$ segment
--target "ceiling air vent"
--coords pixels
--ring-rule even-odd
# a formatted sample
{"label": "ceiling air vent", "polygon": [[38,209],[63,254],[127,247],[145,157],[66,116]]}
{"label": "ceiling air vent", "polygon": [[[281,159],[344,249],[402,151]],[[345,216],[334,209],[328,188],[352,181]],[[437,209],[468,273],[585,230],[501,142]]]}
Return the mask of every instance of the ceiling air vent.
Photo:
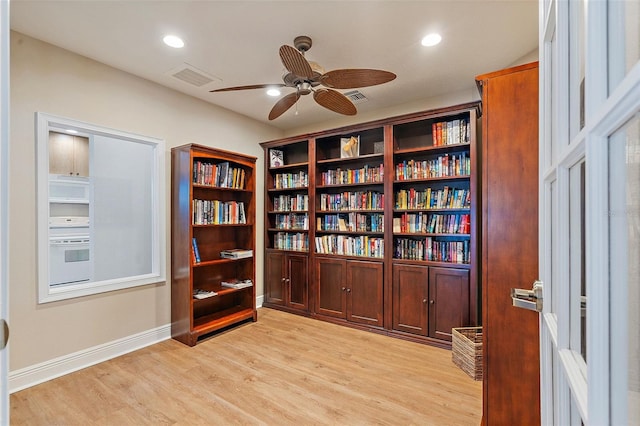
{"label": "ceiling air vent", "polygon": [[210,83],[214,81],[221,81],[214,77],[209,75],[202,71],[188,64],[183,64],[182,66],[174,70],[170,71],[170,75],[175,78],[189,84],[197,87],[201,87]]}
{"label": "ceiling air vent", "polygon": [[367,102],[368,98],[361,92],[357,90],[347,92],[343,93],[346,97],[354,103],[360,103]]}

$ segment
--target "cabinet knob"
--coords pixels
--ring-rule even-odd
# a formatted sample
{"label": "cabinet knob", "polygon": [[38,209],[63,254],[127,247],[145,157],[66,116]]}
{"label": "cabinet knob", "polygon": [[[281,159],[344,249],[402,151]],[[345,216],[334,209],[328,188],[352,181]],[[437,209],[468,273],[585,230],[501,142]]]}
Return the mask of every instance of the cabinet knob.
{"label": "cabinet knob", "polygon": [[423,299],[422,303],[423,302],[425,305],[427,303],[427,299]]}
{"label": "cabinet knob", "polygon": [[430,302],[430,304],[434,304],[434,300],[430,300],[429,304]]}
{"label": "cabinet knob", "polygon": [[286,278],[286,282],[290,282],[290,279],[288,278]]}
{"label": "cabinet knob", "polygon": [[342,291],[346,291],[346,287],[342,287],[341,289]]}
{"label": "cabinet knob", "polygon": [[281,281],[284,282],[286,281],[286,278],[283,277]]}
{"label": "cabinet knob", "polygon": [[352,291],[350,290],[352,289],[348,288],[346,289],[347,293],[350,293]]}

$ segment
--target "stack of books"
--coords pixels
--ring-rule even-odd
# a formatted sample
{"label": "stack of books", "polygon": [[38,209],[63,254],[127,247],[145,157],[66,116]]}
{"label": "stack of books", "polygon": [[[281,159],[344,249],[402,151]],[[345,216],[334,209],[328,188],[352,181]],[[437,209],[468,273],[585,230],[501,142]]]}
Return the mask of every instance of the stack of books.
{"label": "stack of books", "polygon": [[239,289],[253,286],[252,280],[251,279],[241,280],[236,279],[233,279],[229,280],[225,280],[221,282],[221,286],[224,287],[228,288]]}
{"label": "stack of books", "polygon": [[200,289],[194,289],[193,293],[193,297],[196,299],[204,299],[210,297],[216,296],[217,294],[216,292],[212,291],[208,291]]}
{"label": "stack of books", "polygon": [[250,249],[230,249],[228,250],[224,250],[220,252],[220,256],[223,258],[238,259],[245,258],[249,258],[253,256],[253,251]]}

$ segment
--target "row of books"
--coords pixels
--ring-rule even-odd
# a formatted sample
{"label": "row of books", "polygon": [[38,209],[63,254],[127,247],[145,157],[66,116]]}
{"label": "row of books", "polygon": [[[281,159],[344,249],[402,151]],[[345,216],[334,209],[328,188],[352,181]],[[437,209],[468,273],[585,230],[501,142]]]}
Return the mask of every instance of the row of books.
{"label": "row of books", "polygon": [[193,199],[192,212],[193,210],[193,225],[226,224],[246,224],[246,216],[244,206],[244,202],[230,201],[226,202],[218,200],[207,200]]}
{"label": "row of books", "polygon": [[384,239],[380,238],[365,236],[326,235],[315,237],[315,245],[316,253],[367,257],[380,258],[384,258]]}
{"label": "row of books", "polygon": [[281,195],[273,197],[273,210],[279,212],[309,211],[309,198],[307,194],[294,194],[292,195]]}
{"label": "row of books", "polygon": [[366,165],[362,168],[358,169],[351,169],[343,170],[339,168],[335,170],[328,170],[321,173],[321,185],[353,184],[354,183],[382,183],[384,176],[384,168],[383,164],[376,166],[372,166]]}
{"label": "row of books", "polygon": [[432,125],[432,137],[434,146],[438,146],[465,143],[469,143],[471,132],[469,118],[464,118],[445,122],[434,122]]}
{"label": "row of books", "polygon": [[346,192],[334,194],[320,194],[320,211],[355,210],[369,210],[384,209],[384,194],[382,193],[370,191],[357,191],[355,192]]}
{"label": "row of books", "polygon": [[299,214],[291,213],[289,214],[277,214],[275,217],[275,228],[279,229],[294,230],[309,230],[309,223],[308,214]]}
{"label": "row of books", "polygon": [[393,231],[404,233],[433,233],[456,234],[464,234],[468,235],[470,232],[470,214],[449,214],[405,213],[400,217],[394,217],[393,222]]}
{"label": "row of books", "polygon": [[296,173],[279,173],[275,175],[274,180],[274,185],[275,189],[303,188],[308,187],[308,173],[305,171],[301,171]]}
{"label": "row of books", "polygon": [[431,188],[427,188],[422,191],[411,188],[407,190],[402,189],[396,192],[395,209],[431,209],[454,208],[470,208],[471,204],[471,195],[469,189],[464,189],[450,188],[446,186],[442,189],[435,190]]}
{"label": "row of books", "polygon": [[317,230],[324,231],[336,231],[359,232],[384,232],[384,214],[372,214],[350,213],[347,214],[330,214],[318,217],[316,226]]}
{"label": "row of books", "polygon": [[395,247],[394,258],[398,259],[415,260],[421,260],[443,262],[459,264],[466,264],[470,263],[470,256],[469,241],[438,241],[431,237],[427,237],[423,239],[398,238],[395,242]]}
{"label": "row of books", "polygon": [[308,240],[308,235],[305,233],[297,233],[279,232],[274,235],[274,242],[273,247],[277,249],[285,250],[304,251],[308,251],[309,247]]}
{"label": "row of books", "polygon": [[406,160],[396,164],[395,173],[395,177],[397,181],[416,179],[422,179],[443,177],[464,176],[469,176],[471,171],[471,164],[469,156],[466,152],[459,154],[453,154],[441,155],[435,158],[427,160]]}
{"label": "row of books", "polygon": [[226,188],[245,189],[245,177],[246,173],[244,169],[235,167],[231,167],[229,162],[213,163],[205,162],[198,160],[194,160],[193,171],[193,183],[203,185]]}

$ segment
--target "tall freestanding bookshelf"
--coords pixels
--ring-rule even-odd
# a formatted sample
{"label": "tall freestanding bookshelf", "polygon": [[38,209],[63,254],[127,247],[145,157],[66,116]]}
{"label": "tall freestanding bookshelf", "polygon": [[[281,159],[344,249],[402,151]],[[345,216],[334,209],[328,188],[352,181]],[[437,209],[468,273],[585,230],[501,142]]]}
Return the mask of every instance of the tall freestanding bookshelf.
{"label": "tall freestanding bookshelf", "polygon": [[340,324],[450,348],[452,328],[479,325],[478,301],[480,296],[477,284],[479,251],[477,242],[479,213],[477,130],[479,103],[475,102],[262,143],[265,153],[265,306],[305,315]]}
{"label": "tall freestanding bookshelf", "polygon": [[171,294],[172,337],[192,347],[202,338],[220,330],[248,320],[257,321],[255,286],[255,264],[253,256],[255,249],[255,157],[230,152],[193,144],[172,148],[172,179]]}

